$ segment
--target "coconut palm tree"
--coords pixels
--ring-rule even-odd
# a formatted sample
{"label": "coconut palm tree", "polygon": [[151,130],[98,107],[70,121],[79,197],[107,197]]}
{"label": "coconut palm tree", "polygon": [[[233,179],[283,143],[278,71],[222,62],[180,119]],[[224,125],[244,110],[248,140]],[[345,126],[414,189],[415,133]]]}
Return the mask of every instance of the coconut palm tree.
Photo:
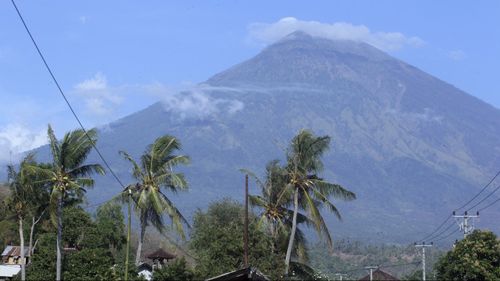
{"label": "coconut palm tree", "polygon": [[[251,205],[262,210],[259,215],[258,226],[265,228],[272,238],[273,242],[271,252],[286,253],[287,241],[290,234],[292,223],[293,210],[289,209],[292,204],[290,197],[290,189],[286,189],[286,170],[279,164],[279,160],[272,160],[266,166],[265,180],[261,180],[253,172],[244,169],[243,171],[254,179],[261,189],[261,195],[249,195]],[[295,244],[294,252],[302,262],[308,261],[305,236],[299,228],[297,228],[294,246]],[[304,215],[298,212],[297,219],[298,224],[304,223],[311,226],[311,221]]]}
{"label": "coconut palm tree", "polygon": [[24,230],[23,226],[25,217],[31,217],[31,225],[30,229],[28,253],[31,258],[32,256],[33,240],[35,227],[44,215],[47,206],[48,198],[48,193],[44,185],[38,181],[41,180],[35,175],[30,173],[30,167],[37,165],[44,166],[35,162],[33,153],[30,153],[24,157],[19,166],[18,172],[14,166],[10,163],[7,167],[8,179],[11,194],[6,203],[7,207],[14,212],[19,227],[19,231],[21,252],[21,279],[25,281],[25,247]]}
{"label": "coconut palm tree", "polygon": [[332,242],[330,234],[320,210],[324,206],[339,219],[341,219],[340,213],[333,203],[329,202],[331,197],[344,200],[352,200],[356,198],[354,193],[337,184],[331,183],[319,177],[317,174],[323,170],[322,156],[329,148],[330,136],[315,136],[307,130],[302,130],[298,135],[293,138],[291,143],[287,152],[287,164],[286,168],[287,188],[291,190],[293,194],[293,208],[292,226],[285,261],[285,274],[288,275],[292,250],[297,231],[298,213],[299,208],[306,212],[320,238],[325,238],[331,248]]}
{"label": "coconut palm tree", "polygon": [[189,163],[189,158],[184,155],[175,155],[174,153],[181,149],[181,144],[175,137],[166,135],[156,139],[154,143],[148,146],[146,150],[138,162],[131,157],[127,152],[120,151],[121,155],[132,164],[132,174],[137,182],[130,185],[124,190],[124,193],[131,189],[131,198],[140,221],[140,233],[135,262],[139,264],[141,257],[141,253],[146,229],[149,225],[153,225],[158,231],[163,232],[164,226],[163,215],[167,214],[171,220],[174,229],[184,240],[185,236],[183,228],[183,224],[190,226],[187,221],[173,203],[166,195],[162,188],[174,192],[187,189],[187,183],[183,174],[172,171],[177,165]]}
{"label": "coconut palm tree", "polygon": [[97,134],[94,129],[86,131],[79,129],[66,133],[61,141],[58,141],[50,124],[48,130],[49,145],[51,150],[52,161],[52,165],[51,169],[45,169],[34,166],[30,167],[34,172],[44,176],[46,182],[51,185],[50,200],[50,215],[53,223],[57,226],[56,247],[57,254],[56,267],[56,280],[61,280],[62,252],[62,210],[65,204],[72,202],[81,200],[85,191],[85,187],[93,187],[94,181],[90,176],[95,173],[102,175],[106,173],[100,164],[84,164],[87,158],[97,140]]}
{"label": "coconut palm tree", "polygon": [[21,253],[21,280],[25,281],[25,247],[23,223],[25,218],[28,214],[34,197],[32,193],[36,191],[33,190],[33,183],[26,171],[26,167],[29,165],[35,165],[33,154],[28,154],[22,161],[20,164],[19,171],[16,171],[14,165],[10,164],[7,166],[9,187],[10,187],[11,193],[7,204],[15,214],[18,222]]}

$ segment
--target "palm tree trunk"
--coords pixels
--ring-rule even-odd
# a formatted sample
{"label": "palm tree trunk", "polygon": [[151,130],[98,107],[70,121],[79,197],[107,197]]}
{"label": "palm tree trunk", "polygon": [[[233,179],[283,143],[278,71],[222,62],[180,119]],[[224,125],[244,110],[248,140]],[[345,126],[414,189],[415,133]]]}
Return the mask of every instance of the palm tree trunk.
{"label": "palm tree trunk", "polygon": [[275,250],[275,246],[277,238],[275,233],[275,222],[272,222],[270,225],[270,230],[272,239],[271,248],[271,254],[274,254]]}
{"label": "palm tree trunk", "polygon": [[19,232],[20,240],[21,254],[20,252],[21,258],[21,263],[20,261],[21,267],[21,280],[24,281],[25,279],[25,261],[24,242],[23,221],[23,220],[22,216],[19,216]]}
{"label": "palm tree trunk", "polygon": [[31,260],[33,256],[33,251],[34,251],[33,247],[34,231],[36,225],[41,219],[45,212],[45,209],[36,220],[34,216],[32,218],[32,222],[30,230],[29,247],[28,251],[30,259]]}
{"label": "palm tree trunk", "polygon": [[130,200],[131,200],[130,192],[129,190],[128,201],[128,221],[127,230],[126,249],[125,269],[125,281],[128,281],[129,260],[130,243],[131,227],[131,204]]}
{"label": "palm tree trunk", "polygon": [[62,256],[62,245],[61,247],[62,239],[62,195],[61,195],[58,201],[57,210],[57,231],[56,244],[57,250],[56,248],[57,253],[56,268],[56,281],[60,281],[61,279]]}
{"label": "palm tree trunk", "polygon": [[28,252],[30,256],[31,259],[32,255],[32,250],[33,244],[34,230],[36,222],[35,221],[35,217],[33,215],[32,219],[32,222],[30,230],[29,244],[28,248],[29,246]]}
{"label": "palm tree trunk", "polygon": [[294,194],[294,211],[293,216],[292,227],[286,255],[285,264],[285,276],[287,276],[289,272],[289,268],[291,256],[293,245],[295,239],[295,235],[297,226],[298,203],[298,190],[296,187]]}
{"label": "palm tree trunk", "polygon": [[135,261],[136,265],[140,265],[139,264],[141,260],[141,256],[142,246],[144,238],[146,228],[144,224],[141,223],[141,230],[139,239],[138,244],[136,255],[136,259]]}

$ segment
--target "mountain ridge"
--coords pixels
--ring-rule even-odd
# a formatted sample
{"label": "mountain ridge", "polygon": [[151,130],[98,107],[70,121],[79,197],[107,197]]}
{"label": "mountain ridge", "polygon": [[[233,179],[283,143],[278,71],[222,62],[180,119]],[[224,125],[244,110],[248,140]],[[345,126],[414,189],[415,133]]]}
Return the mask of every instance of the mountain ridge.
{"label": "mountain ridge", "polygon": [[[358,200],[349,203],[334,201],[345,218],[343,224],[330,216],[326,216],[334,235],[377,241],[404,242],[429,232],[441,219],[437,214],[447,213],[475,193],[500,165],[500,111],[445,82],[363,43],[350,41],[340,42],[294,33],[270,46],[254,57],[214,75],[195,89],[182,92],[159,103],[111,123],[100,133],[98,145],[121,178],[129,179],[127,162],[117,159],[117,150],[125,150],[137,157],[158,135],[170,134],[180,138],[184,152],[192,157],[192,166],[183,169],[191,185],[191,192],[171,198],[188,217],[198,208],[207,206],[208,202],[226,196],[243,198],[242,176],[237,168],[248,168],[261,175],[267,162],[276,158],[284,161],[284,147],[300,129],[307,128],[320,135],[330,135],[333,139],[330,152],[324,158],[325,166],[324,177],[347,187],[358,195]],[[95,202],[119,192],[119,187],[108,178],[97,178],[97,186],[107,186],[111,188],[89,191],[90,202]],[[192,107],[182,108],[178,100],[191,103]],[[351,54],[367,50],[364,56]],[[493,219],[486,214],[484,221]],[[98,160],[94,154],[90,160]],[[251,193],[259,192],[253,187]]]}

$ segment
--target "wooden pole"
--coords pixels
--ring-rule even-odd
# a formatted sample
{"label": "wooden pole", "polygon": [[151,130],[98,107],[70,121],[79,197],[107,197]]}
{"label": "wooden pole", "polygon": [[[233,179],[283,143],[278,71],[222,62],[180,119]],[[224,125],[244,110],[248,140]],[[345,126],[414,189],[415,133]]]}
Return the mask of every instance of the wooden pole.
{"label": "wooden pole", "polygon": [[248,175],[245,175],[245,213],[244,232],[244,262],[245,268],[248,267],[248,219]]}

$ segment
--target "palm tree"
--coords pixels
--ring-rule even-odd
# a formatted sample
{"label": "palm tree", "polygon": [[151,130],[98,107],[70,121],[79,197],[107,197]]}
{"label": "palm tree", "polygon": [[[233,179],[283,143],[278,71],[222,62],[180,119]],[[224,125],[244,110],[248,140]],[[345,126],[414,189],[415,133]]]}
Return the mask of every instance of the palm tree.
{"label": "palm tree", "polygon": [[346,200],[352,200],[356,198],[355,194],[339,185],[328,182],[317,175],[323,168],[323,164],[321,158],[329,148],[330,136],[324,136],[316,137],[310,131],[302,130],[298,135],[293,138],[287,153],[287,165],[286,169],[287,179],[287,188],[293,191],[293,211],[292,226],[285,261],[285,274],[288,275],[292,250],[297,231],[298,213],[299,207],[308,213],[314,227],[320,238],[324,237],[331,248],[332,245],[331,235],[319,210],[324,206],[339,219],[341,219],[340,213],[337,209],[334,204],[330,202],[330,197]]}
{"label": "palm tree", "polygon": [[184,175],[173,171],[176,166],[189,163],[189,157],[182,155],[173,155],[176,151],[181,149],[181,144],[175,137],[166,135],[156,139],[154,143],[148,146],[141,158],[139,163],[132,158],[127,152],[120,151],[121,155],[132,164],[132,174],[137,182],[128,186],[123,193],[131,191],[131,197],[136,211],[139,217],[141,231],[135,261],[138,265],[141,259],[141,253],[146,229],[151,223],[158,231],[163,232],[164,226],[163,215],[167,214],[171,220],[174,229],[184,240],[185,236],[183,228],[183,224],[190,226],[187,221],[169,198],[165,194],[162,188],[175,193],[179,190],[187,190],[187,184]]}
{"label": "palm tree", "polygon": [[26,167],[29,165],[34,165],[34,158],[33,154],[28,154],[22,161],[20,164],[19,171],[16,171],[14,165],[11,164],[7,166],[8,174],[8,180],[11,192],[7,205],[14,211],[18,222],[21,253],[21,280],[25,281],[25,268],[26,264],[25,257],[24,234],[23,223],[25,218],[30,211],[31,206],[34,197],[32,193],[36,191],[33,188],[33,183],[30,178],[29,174],[26,173]]}
{"label": "palm tree", "polygon": [[[271,253],[282,253],[286,252],[287,244],[285,240],[288,239],[292,225],[293,210],[289,209],[291,202],[289,189],[286,189],[286,172],[284,168],[279,165],[279,160],[272,160],[266,166],[266,172],[264,182],[260,179],[252,172],[248,170],[241,170],[254,179],[261,189],[261,195],[250,195],[249,198],[252,206],[260,208],[262,211],[259,215],[258,226],[266,228],[272,238],[273,242]],[[306,248],[305,236],[299,228],[297,228],[294,245],[295,245],[294,251],[300,260],[304,262],[308,260]],[[297,224],[305,223],[310,226],[311,222],[305,215],[298,213],[297,220]]]}
{"label": "palm tree", "polygon": [[93,187],[94,181],[90,176],[95,173],[103,175],[105,172],[101,165],[97,164],[84,164],[87,158],[97,140],[97,134],[94,129],[86,131],[80,129],[68,132],[64,136],[62,141],[58,141],[50,125],[48,127],[48,136],[52,159],[52,165],[51,169],[43,169],[39,167],[31,167],[36,172],[45,176],[46,182],[51,185],[50,200],[50,213],[52,221],[57,226],[56,247],[57,256],[56,267],[56,280],[61,280],[62,253],[62,209],[64,205],[70,201],[81,200],[85,191],[84,187]]}

